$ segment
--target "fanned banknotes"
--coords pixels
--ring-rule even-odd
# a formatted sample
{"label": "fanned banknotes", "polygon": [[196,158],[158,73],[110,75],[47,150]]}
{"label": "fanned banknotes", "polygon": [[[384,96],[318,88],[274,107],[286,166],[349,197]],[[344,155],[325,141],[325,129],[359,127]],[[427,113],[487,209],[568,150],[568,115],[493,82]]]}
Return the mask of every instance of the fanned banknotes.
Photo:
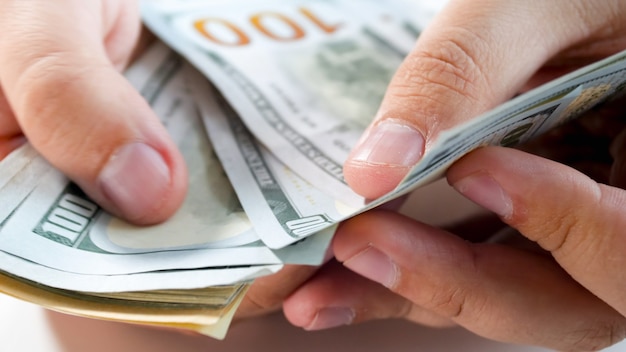
{"label": "fanned banknotes", "polygon": [[250,282],[256,277],[276,273],[285,263],[314,265],[321,263],[333,230],[281,250],[272,250],[260,241],[213,152],[194,102],[189,94],[185,81],[187,64],[163,44],[155,44],[127,73],[128,78],[142,94],[161,118],[181,150],[190,169],[190,192],[180,210],[164,224],[147,227],[136,227],[110,216],[28,145],[23,146],[0,162],[0,291],[64,312],[86,316],[148,324],[190,328],[215,337],[222,337]]}
{"label": "fanned banknotes", "polygon": [[315,232],[402,195],[439,177],[450,164],[471,150],[483,145],[515,145],[541,133],[622,91],[626,77],[626,53],[621,53],[556,80],[516,98],[441,135],[430,145],[423,158],[395,190],[377,200],[366,201],[347,188],[341,171],[344,160],[366,125],[373,117],[391,76],[419,35],[426,19],[413,15],[419,2],[398,0],[385,1],[309,0],[270,0],[251,3],[241,1],[152,0],[143,2],[142,11],[146,23],[159,37],[184,56],[209,78],[226,100],[217,103],[201,97],[214,95],[204,82],[195,82],[196,98],[204,114],[204,121],[216,145],[216,151],[259,235],[268,246],[279,249]]}
{"label": "fanned banknotes", "polygon": [[190,191],[181,209],[169,221],[157,226],[135,227],[109,215],[26,144],[0,163],[0,291],[63,312],[97,318],[192,329],[211,336],[222,337],[249,284],[258,277],[275,273],[285,264],[320,264],[337,223],[393,199],[440,177],[448,166],[467,152],[484,145],[515,145],[570,119],[621,92],[626,85],[626,52],[616,55],[572,73],[518,97],[466,123],[441,134],[428,149],[423,158],[393,192],[369,202],[352,192],[343,181],[342,165],[348,153],[374,115],[389,80],[434,12],[417,1],[269,0],[251,2],[240,0],[143,0],[142,13],[146,24],[177,53],[158,42],[125,74],[162,119],[186,159],[190,173]]}
{"label": "fanned banknotes", "polygon": [[143,1],[142,11],[145,22],[158,36],[182,54],[208,76],[259,140],[279,159],[298,174],[305,175],[316,188],[352,207],[359,207],[364,200],[349,189],[343,177],[342,166],[349,152],[375,113],[390,78],[412,46],[420,31],[419,24],[406,20],[400,7],[391,2],[383,4],[373,1],[289,1],[277,0],[257,2],[227,1],[157,1]]}

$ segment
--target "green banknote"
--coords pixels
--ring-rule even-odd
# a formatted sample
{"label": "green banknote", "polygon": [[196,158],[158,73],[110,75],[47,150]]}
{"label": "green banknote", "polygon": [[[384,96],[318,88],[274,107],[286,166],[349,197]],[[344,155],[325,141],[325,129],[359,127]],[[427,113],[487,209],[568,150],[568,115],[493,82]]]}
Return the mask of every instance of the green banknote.
{"label": "green banknote", "polygon": [[142,11],[145,21],[154,32],[197,67],[218,90],[219,95],[201,83],[193,84],[201,93],[195,97],[204,112],[204,119],[218,154],[253,225],[265,243],[274,248],[281,248],[350,217],[407,193],[440,177],[450,164],[468,152],[483,145],[516,145],[576,116],[621,91],[626,78],[624,52],[539,87],[440,135],[428,148],[423,158],[396,190],[379,199],[368,202],[351,191],[343,181],[342,164],[364,129],[375,114],[389,79],[415,41],[425,22],[412,19],[418,2],[404,1],[355,1],[270,0],[244,5],[242,1],[187,1],[180,5],[174,0],[143,1]]}

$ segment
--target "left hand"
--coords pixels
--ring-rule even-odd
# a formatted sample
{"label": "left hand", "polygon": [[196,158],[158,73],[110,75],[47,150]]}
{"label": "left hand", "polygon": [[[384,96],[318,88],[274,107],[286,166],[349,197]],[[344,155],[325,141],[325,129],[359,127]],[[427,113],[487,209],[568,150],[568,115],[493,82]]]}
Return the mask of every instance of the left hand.
{"label": "left hand", "polygon": [[75,0],[43,1],[0,0],[0,120],[0,157],[4,156],[26,136],[34,148],[50,163],[78,185],[92,199],[109,212],[130,222],[140,225],[160,223],[170,217],[184,200],[187,189],[187,170],[183,157],[166,130],[145,100],[120,73],[144,44],[140,35],[139,1],[135,0]]}
{"label": "left hand", "polygon": [[255,279],[250,288],[236,312],[234,319],[235,322],[271,313],[280,310],[283,301],[317,272],[320,268],[315,266],[293,265],[286,265],[282,270],[275,274]]}
{"label": "left hand", "polygon": [[[548,151],[551,157],[568,163],[580,170],[518,150],[496,147],[488,147],[474,151],[452,166],[447,173],[448,182],[463,195],[498,215],[502,221],[521,233],[527,241],[521,245],[500,243],[472,243],[452,233],[423,224],[390,211],[372,211],[345,222],[337,232],[333,245],[335,256],[346,267],[324,276],[316,276],[286,300],[284,307],[286,315],[292,323],[312,330],[375,319],[397,317],[432,326],[460,325],[482,336],[504,342],[538,345],[561,350],[595,350],[617,343],[626,335],[626,191],[620,188],[626,181],[626,111],[623,98],[602,111],[593,111],[587,116],[545,136],[543,145],[536,142],[524,148],[537,152]],[[555,139],[557,143],[548,149],[544,146]],[[365,277],[356,279],[354,272]]]}

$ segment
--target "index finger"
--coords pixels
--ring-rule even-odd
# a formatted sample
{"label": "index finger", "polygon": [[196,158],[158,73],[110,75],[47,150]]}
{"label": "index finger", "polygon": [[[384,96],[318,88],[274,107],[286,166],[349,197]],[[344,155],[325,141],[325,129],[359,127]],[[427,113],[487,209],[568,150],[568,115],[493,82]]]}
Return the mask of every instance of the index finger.
{"label": "index finger", "polygon": [[626,317],[626,270],[626,210],[626,191],[597,183],[580,172],[561,164],[515,150],[496,147],[489,147],[471,153],[452,166],[448,172],[448,180],[459,192],[496,213],[507,223],[550,252],[560,265],[578,282]]}

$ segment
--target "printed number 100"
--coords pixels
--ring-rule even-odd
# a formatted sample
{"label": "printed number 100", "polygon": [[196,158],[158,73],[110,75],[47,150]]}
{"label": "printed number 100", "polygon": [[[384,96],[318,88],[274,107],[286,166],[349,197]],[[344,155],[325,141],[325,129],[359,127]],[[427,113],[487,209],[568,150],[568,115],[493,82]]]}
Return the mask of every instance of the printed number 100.
{"label": "printed number 100", "polygon": [[[298,21],[278,12],[260,12],[250,16],[249,21],[253,29],[271,40],[282,42],[296,41],[306,37],[306,30]],[[200,33],[204,38],[216,44],[226,46],[244,46],[251,43],[251,37],[239,26],[227,20],[213,17],[207,17],[195,21],[193,25],[196,31]],[[341,23],[335,24],[327,23],[307,8],[299,8],[298,12],[302,17],[301,21],[306,21],[312,24],[326,34],[331,34],[337,31],[341,27]],[[267,23],[281,23],[288,31],[279,33],[276,29]],[[217,33],[230,33],[229,37],[227,40]]]}

